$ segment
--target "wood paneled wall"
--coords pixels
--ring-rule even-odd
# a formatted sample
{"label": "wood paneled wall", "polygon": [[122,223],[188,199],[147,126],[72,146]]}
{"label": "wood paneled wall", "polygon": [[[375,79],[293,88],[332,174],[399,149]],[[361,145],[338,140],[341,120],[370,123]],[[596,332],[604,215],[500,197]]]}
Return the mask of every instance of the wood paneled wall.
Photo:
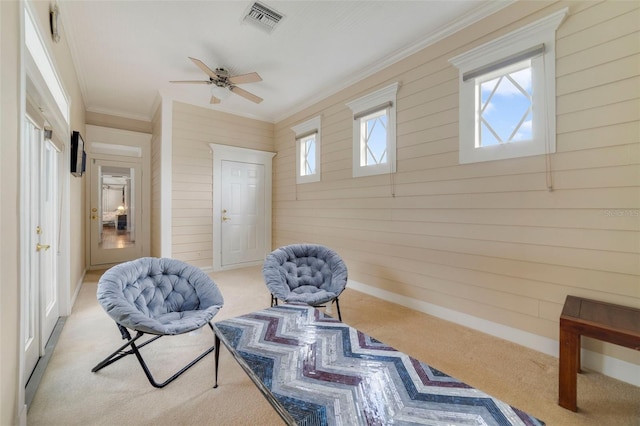
{"label": "wood paneled wall", "polygon": [[[616,1],[600,2],[554,2],[520,1],[459,32],[448,37],[305,110],[276,124],[274,172],[274,247],[297,242],[316,242],[335,248],[345,259],[351,279],[367,285],[552,339],[558,339],[558,319],[567,293],[638,307],[640,306],[640,3]],[[458,165],[458,70],[448,63],[449,58],[567,6],[570,14],[557,33],[557,152],[547,160],[544,156],[462,165]],[[394,81],[400,81],[397,103],[397,174],[352,179],[352,115],[345,103]],[[318,114],[322,114],[322,181],[296,186],[294,135],[290,127]],[[640,365],[640,353],[589,340],[588,348]]]}
{"label": "wood paneled wall", "polygon": [[266,151],[274,151],[273,124],[211,110],[174,101],[173,107],[172,182],[172,256],[203,268],[213,268],[213,159],[209,144],[213,143]]}

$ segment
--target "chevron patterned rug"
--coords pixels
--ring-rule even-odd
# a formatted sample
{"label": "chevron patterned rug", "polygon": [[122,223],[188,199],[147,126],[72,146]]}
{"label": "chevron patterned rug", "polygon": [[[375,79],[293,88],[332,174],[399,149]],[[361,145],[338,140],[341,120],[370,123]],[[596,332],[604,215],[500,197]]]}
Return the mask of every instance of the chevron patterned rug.
{"label": "chevron patterned rug", "polygon": [[214,323],[216,334],[287,424],[304,425],[490,425],[545,425],[541,421],[479,390],[465,384],[311,307],[295,305],[284,305]]}

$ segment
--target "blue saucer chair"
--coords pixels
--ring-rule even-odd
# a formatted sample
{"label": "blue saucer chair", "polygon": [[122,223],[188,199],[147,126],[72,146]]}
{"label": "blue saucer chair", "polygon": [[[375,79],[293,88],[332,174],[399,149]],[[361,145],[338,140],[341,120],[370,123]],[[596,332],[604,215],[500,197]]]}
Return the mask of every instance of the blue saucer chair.
{"label": "blue saucer chair", "polygon": [[339,320],[341,320],[339,297],[347,285],[347,268],[344,262],[336,252],[325,246],[313,244],[296,244],[281,247],[275,250],[266,257],[263,267],[263,275],[271,295],[271,306],[277,305],[279,300],[288,303],[302,303],[316,307],[324,306],[328,303],[335,303]]}
{"label": "blue saucer chair", "polygon": [[[212,346],[164,382],[158,383],[153,377],[140,352],[140,348],[162,337],[187,333],[208,325],[213,333],[213,328],[210,322],[224,304],[223,298],[215,282],[206,274],[198,268],[175,259],[145,257],[115,266],[106,271],[99,280],[97,294],[98,300],[107,313],[115,322],[126,343],[93,368],[91,372],[96,372],[118,360],[134,353],[151,385],[160,389],[170,383],[205,356],[214,350]],[[140,343],[136,342],[145,335],[149,335]],[[130,330],[136,333],[132,338]]]}

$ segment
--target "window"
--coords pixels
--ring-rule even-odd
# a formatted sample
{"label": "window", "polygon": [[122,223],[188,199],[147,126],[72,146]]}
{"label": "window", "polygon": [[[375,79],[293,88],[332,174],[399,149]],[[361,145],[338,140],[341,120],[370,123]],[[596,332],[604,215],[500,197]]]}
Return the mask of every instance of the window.
{"label": "window", "polygon": [[390,173],[394,173],[396,169],[396,96],[398,88],[398,82],[348,103],[347,106],[352,110],[354,119],[353,132],[353,177]]}
{"label": "window", "polygon": [[321,120],[319,116],[292,127],[296,137],[296,184],[320,181],[321,149],[321,142],[320,138],[321,130]]}
{"label": "window", "polygon": [[48,116],[47,119],[52,120],[57,128],[64,129],[68,127],[70,114],[69,102],[59,77],[55,70],[53,63],[47,51],[33,18],[31,9],[26,8],[24,18],[24,30],[25,44],[28,52],[26,65],[30,77],[36,88],[44,93],[50,92],[53,103],[47,99],[41,100],[49,110],[53,112],[57,108],[59,114],[54,112],[52,116]]}
{"label": "window", "polygon": [[460,81],[459,104],[459,163],[469,163],[544,154],[555,153],[555,32],[567,14],[566,8],[549,16],[451,59],[451,63],[459,69]]}

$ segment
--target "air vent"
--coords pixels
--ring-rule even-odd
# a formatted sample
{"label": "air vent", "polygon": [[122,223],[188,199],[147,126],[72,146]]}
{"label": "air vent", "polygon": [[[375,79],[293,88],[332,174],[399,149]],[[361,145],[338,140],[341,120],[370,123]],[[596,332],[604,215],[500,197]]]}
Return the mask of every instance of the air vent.
{"label": "air vent", "polygon": [[272,32],[275,27],[284,16],[278,12],[260,3],[256,2],[251,6],[243,20],[246,22],[253,23],[267,32]]}

